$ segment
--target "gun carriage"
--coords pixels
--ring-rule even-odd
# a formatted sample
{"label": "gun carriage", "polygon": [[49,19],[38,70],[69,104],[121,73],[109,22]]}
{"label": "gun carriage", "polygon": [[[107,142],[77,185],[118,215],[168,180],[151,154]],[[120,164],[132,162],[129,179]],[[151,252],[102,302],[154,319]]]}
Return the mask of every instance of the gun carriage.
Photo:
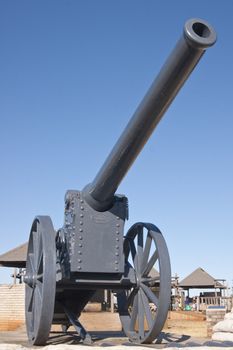
{"label": "gun carriage", "polygon": [[82,340],[87,343],[91,342],[91,337],[80,322],[78,317],[97,289],[107,289],[116,291],[117,295],[118,310],[124,331],[131,341],[138,343],[150,343],[158,336],[165,322],[170,302],[171,290],[171,271],[168,250],[162,234],[154,224],[138,222],[124,235],[124,224],[128,216],[128,201],[125,196],[116,194],[118,186],[171,103],[207,48],[216,42],[215,30],[205,21],[198,19],[192,19],[186,22],[182,36],[134,114],[94,180],[81,191],[69,190],[65,196],[65,217],[63,227],[56,231],[49,216],[37,216],[33,222],[29,239],[25,277],[26,291],[25,307],[27,332],[29,340],[34,345],[46,344],[52,324],[61,324],[64,330],[73,324]]}

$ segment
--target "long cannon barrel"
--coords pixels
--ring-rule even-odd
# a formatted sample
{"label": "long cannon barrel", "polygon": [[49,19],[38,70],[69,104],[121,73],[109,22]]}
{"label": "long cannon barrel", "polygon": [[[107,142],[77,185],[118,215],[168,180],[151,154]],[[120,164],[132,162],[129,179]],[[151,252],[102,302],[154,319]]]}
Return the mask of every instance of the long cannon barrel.
{"label": "long cannon barrel", "polygon": [[85,198],[90,205],[97,210],[102,211],[107,210],[112,204],[116,190],[139,153],[147,141],[169,106],[197,64],[207,48],[213,45],[216,40],[216,34],[212,26],[205,21],[200,19],[190,19],[185,24],[183,34],[168,58],[157,77],[154,81],[129,122],[124,131],[110,153],[108,157],[91,184],[84,189]]}

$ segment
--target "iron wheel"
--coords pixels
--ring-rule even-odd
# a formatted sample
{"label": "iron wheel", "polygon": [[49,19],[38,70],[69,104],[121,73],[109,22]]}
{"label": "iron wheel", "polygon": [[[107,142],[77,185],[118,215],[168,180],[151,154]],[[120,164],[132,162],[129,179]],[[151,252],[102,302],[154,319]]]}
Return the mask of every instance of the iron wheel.
{"label": "iron wheel", "polygon": [[37,216],[33,222],[30,234],[28,246],[26,268],[26,274],[23,281],[26,283],[25,296],[25,313],[27,333],[29,342],[34,345],[44,345],[48,339],[53,318],[55,298],[56,288],[56,256],[55,233],[51,219],[47,216]]}
{"label": "iron wheel", "polygon": [[159,334],[163,327],[166,320],[170,303],[171,291],[171,275],[170,260],[167,247],[164,239],[161,233],[157,227],[151,224],[145,223],[137,223],[130,228],[125,238],[124,245],[125,263],[133,266],[135,272],[137,284],[130,291],[124,290],[118,293],[118,308],[121,321],[124,331],[131,341],[138,343],[151,343]]}

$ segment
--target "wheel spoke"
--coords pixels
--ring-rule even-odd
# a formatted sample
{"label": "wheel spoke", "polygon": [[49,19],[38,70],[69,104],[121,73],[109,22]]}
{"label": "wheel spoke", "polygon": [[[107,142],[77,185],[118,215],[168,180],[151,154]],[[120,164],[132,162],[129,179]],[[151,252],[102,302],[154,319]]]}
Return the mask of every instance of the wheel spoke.
{"label": "wheel spoke", "polygon": [[31,287],[27,286],[28,290],[28,294],[29,294],[27,297],[28,301],[27,306],[27,312],[32,312],[34,297],[34,291],[35,289]]}
{"label": "wheel spoke", "polygon": [[138,272],[138,262],[136,249],[135,244],[133,240],[134,239],[130,239],[129,241],[131,253],[132,255],[133,262],[136,272]]}
{"label": "wheel spoke", "polygon": [[43,273],[43,252],[42,249],[39,255],[38,263],[37,268],[37,274],[39,275]]}
{"label": "wheel spoke", "polygon": [[157,249],[153,254],[149,260],[149,261],[142,273],[142,276],[147,276],[149,274],[157,260],[158,260],[158,254]]}
{"label": "wheel spoke", "polygon": [[131,306],[133,305],[133,301],[135,296],[137,292],[137,289],[133,289],[128,297],[127,302],[127,307],[126,307],[127,309]]}
{"label": "wheel spoke", "polygon": [[142,269],[142,271],[144,271],[148,261],[149,257],[149,255],[151,247],[152,239],[150,235],[148,233],[146,240],[145,246],[143,254]]}
{"label": "wheel spoke", "polygon": [[42,284],[43,280],[43,273],[39,274],[37,276],[37,281],[41,282]]}
{"label": "wheel spoke", "polygon": [[138,327],[139,335],[139,339],[142,339],[144,336],[144,307],[141,295],[141,291],[139,289],[138,294]]}
{"label": "wheel spoke", "polygon": [[142,285],[140,285],[145,293],[148,299],[157,306],[158,306],[158,297],[152,292],[150,288],[143,283],[140,284]]}
{"label": "wheel spoke", "polygon": [[42,302],[42,294],[43,288],[43,284],[39,279],[37,280],[36,291],[39,298],[40,302]]}
{"label": "wheel spoke", "polygon": [[39,233],[38,246],[37,263],[37,273],[41,273],[43,270],[43,254],[42,239],[42,235],[40,234]]}
{"label": "wheel spoke", "polygon": [[39,327],[39,325],[41,318],[41,311],[42,295],[40,293],[40,288],[38,288],[38,283],[35,289],[35,296],[34,301],[35,299],[34,306],[34,330],[37,331]]}
{"label": "wheel spoke", "polygon": [[[30,328],[32,333],[34,332],[35,326],[34,321],[35,323],[35,298],[33,297],[32,305],[31,314],[31,323]],[[33,294],[35,293],[35,289],[33,289]]]}
{"label": "wheel spoke", "polygon": [[135,296],[133,303],[131,316],[130,325],[130,330],[134,331],[135,329],[135,325],[138,313],[138,292]]}
{"label": "wheel spoke", "polygon": [[33,253],[29,253],[28,257],[30,258],[28,259],[29,265],[29,272],[32,272],[33,275],[36,274],[36,271],[34,263],[35,263],[34,255]]}
{"label": "wheel spoke", "polygon": [[138,272],[141,276],[142,269],[143,255],[143,228],[142,226],[138,226],[137,231],[138,231],[137,236],[137,251],[138,267]]}
{"label": "wheel spoke", "polygon": [[153,324],[153,320],[151,311],[148,299],[145,294],[142,288],[141,290],[141,296],[146,317],[149,329],[151,328]]}
{"label": "wheel spoke", "polygon": [[152,283],[160,281],[160,277],[159,275],[155,277],[146,277],[141,279],[141,282],[147,285],[148,284],[154,284]]}

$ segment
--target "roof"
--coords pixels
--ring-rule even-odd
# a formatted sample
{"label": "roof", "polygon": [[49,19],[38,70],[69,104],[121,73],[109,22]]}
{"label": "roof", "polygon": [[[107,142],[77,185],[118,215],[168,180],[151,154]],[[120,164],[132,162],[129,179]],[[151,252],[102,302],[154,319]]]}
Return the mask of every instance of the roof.
{"label": "roof", "polygon": [[215,278],[208,274],[205,270],[201,268],[198,268],[185,278],[179,283],[179,287],[181,287],[184,289],[189,289],[193,288],[202,289],[207,289],[218,288],[222,289],[226,288],[224,285],[219,282]]}
{"label": "roof", "polygon": [[159,277],[159,272],[153,267],[149,274],[149,275],[151,278],[155,278]]}
{"label": "roof", "polygon": [[0,266],[9,267],[14,267],[21,268],[26,267],[26,262],[27,248],[28,244],[26,243],[23,244],[1,255],[0,256]]}

